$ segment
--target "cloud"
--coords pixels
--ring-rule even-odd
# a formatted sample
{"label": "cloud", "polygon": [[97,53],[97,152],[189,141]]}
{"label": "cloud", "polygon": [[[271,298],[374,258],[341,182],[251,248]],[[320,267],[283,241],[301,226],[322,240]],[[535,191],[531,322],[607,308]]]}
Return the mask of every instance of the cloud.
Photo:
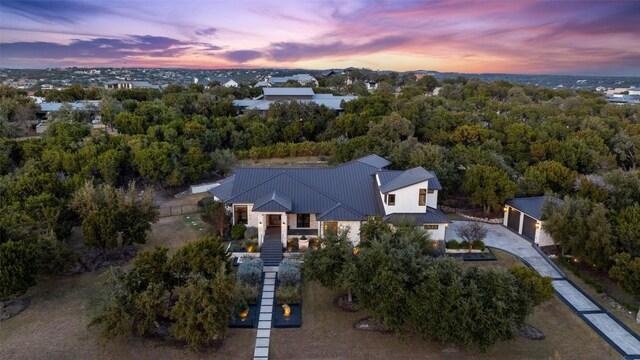
{"label": "cloud", "polygon": [[342,41],[337,41],[329,43],[312,43],[290,42],[281,42],[272,44],[268,52],[269,57],[274,60],[286,62],[312,58],[312,59],[330,56],[340,56],[362,54],[370,54],[398,47],[409,42],[411,37],[405,36],[388,36],[372,40],[359,44],[346,43]]}
{"label": "cloud", "polygon": [[76,23],[79,19],[94,15],[100,15],[112,12],[109,8],[86,2],[62,0],[50,0],[46,1],[34,0],[23,1],[11,0],[4,0],[0,2],[0,12],[4,12],[16,14],[35,21],[51,23],[64,23],[71,24]]}
{"label": "cloud", "polygon": [[255,50],[237,50],[235,51],[229,51],[223,54],[222,53],[222,57],[230,61],[238,63],[243,63],[262,57],[263,53],[259,51]]}
{"label": "cloud", "polygon": [[201,36],[207,36],[214,35],[217,31],[217,29],[212,27],[208,27],[210,28],[206,28],[200,29],[195,31],[195,34]]}
{"label": "cloud", "polygon": [[124,38],[94,38],[87,40],[76,39],[68,44],[62,44],[50,42],[24,42],[0,43],[0,52],[3,58],[9,59],[24,58],[43,58],[54,59],[77,58],[91,58],[118,59],[137,56],[158,57],[174,57],[183,55],[192,50],[208,52],[220,50],[220,47],[206,43],[184,41],[167,37],[147,35],[130,35]]}

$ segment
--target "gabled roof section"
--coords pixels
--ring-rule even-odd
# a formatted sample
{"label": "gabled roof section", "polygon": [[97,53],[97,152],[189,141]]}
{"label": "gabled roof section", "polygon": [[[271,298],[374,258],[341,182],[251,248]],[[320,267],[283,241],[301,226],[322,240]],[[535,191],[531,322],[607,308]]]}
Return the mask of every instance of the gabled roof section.
{"label": "gabled roof section", "polygon": [[564,202],[560,199],[552,196],[540,196],[536,197],[530,197],[516,198],[506,201],[506,204],[532,217],[537,220],[542,220],[542,209],[545,201],[547,200],[555,202],[560,204]]}
{"label": "gabled roof section", "polygon": [[263,212],[267,211],[282,212],[286,212],[291,211],[292,207],[292,202],[290,198],[284,196],[279,194],[275,190],[271,193],[256,200],[253,207],[253,211],[259,211]]}
{"label": "gabled roof section", "polygon": [[353,210],[346,207],[340,203],[337,203],[336,205],[324,212],[318,215],[317,218],[318,221],[351,221],[364,220],[365,216],[356,212]]}
{"label": "gabled roof section", "polygon": [[209,190],[210,193],[220,200],[225,201],[230,197],[234,186],[235,175],[233,175],[220,181],[219,180],[219,185]]}
{"label": "gabled roof section", "polygon": [[355,160],[357,161],[368,165],[376,168],[377,169],[382,169],[391,164],[391,162],[386,159],[379,156],[375,154],[372,154],[365,157]]}
{"label": "gabled roof section", "polygon": [[435,177],[434,174],[421,167],[415,167],[415,168],[407,170],[403,172],[396,177],[384,184],[380,186],[380,191],[385,194],[395,190],[399,189],[422,182],[427,181]]}

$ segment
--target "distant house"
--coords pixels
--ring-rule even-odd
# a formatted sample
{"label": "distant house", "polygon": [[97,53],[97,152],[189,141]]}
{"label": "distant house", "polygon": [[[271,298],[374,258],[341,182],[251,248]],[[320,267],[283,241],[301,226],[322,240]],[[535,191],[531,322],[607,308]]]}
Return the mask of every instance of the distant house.
{"label": "distant house", "polygon": [[41,134],[47,129],[52,113],[62,110],[66,105],[73,111],[88,111],[93,126],[97,127],[101,125],[101,117],[100,113],[101,105],[101,100],[86,100],[84,101],[78,101],[69,103],[55,102],[41,102],[37,104],[40,106],[40,111],[36,113],[39,122],[36,126],[36,133]]}
{"label": "distant house", "polygon": [[263,80],[258,82],[253,86],[256,87],[270,87],[272,86],[267,80]]}
{"label": "distant house", "polygon": [[137,81],[117,80],[112,81],[105,82],[105,88],[108,89],[118,90],[121,89],[135,89],[139,88],[144,89],[156,89],[160,90],[160,86],[152,84],[147,81]]}
{"label": "distant house", "polygon": [[312,88],[289,88],[265,87],[261,96],[257,98],[253,99],[234,100],[233,103],[242,112],[246,109],[253,109],[266,112],[273,103],[283,101],[297,101],[303,103],[308,103],[312,102],[321,105],[323,105],[337,112],[343,112],[341,105],[342,101],[350,101],[357,98],[356,96],[337,96],[330,94],[315,94]]}
{"label": "distant house", "polygon": [[640,95],[622,94],[614,94],[616,95],[607,96],[607,100],[608,102],[622,105],[627,104],[640,104]]}
{"label": "distant house", "polygon": [[531,241],[538,246],[551,246],[555,245],[554,241],[543,229],[542,211],[544,202],[549,201],[562,202],[558,198],[546,196],[539,196],[537,197],[531,197],[515,198],[507,201],[505,205],[503,225],[507,227]]}
{"label": "distant house", "polygon": [[364,82],[367,90],[371,92],[377,90],[379,85],[376,81],[370,80]]}
{"label": "distant house", "polygon": [[209,84],[212,82],[216,82],[225,87],[238,87],[239,83],[232,79],[227,77],[207,77],[203,79],[194,78],[194,83],[202,85],[206,88],[209,88]]}
{"label": "distant house", "polygon": [[214,197],[226,203],[231,208],[232,224],[242,223],[257,228],[259,245],[265,242],[280,242],[285,248],[288,238],[302,235],[316,237],[342,229],[348,231],[348,235],[353,244],[359,244],[360,225],[375,216],[389,223],[410,221],[428,231],[434,240],[444,240],[448,219],[437,207],[438,195],[441,186],[434,173],[421,167],[405,170],[387,170],[390,161],[376,155],[371,155],[331,168],[239,168],[234,175],[220,181],[219,185],[209,190]]}
{"label": "distant house", "polygon": [[296,81],[301,85],[306,86],[304,85],[318,86],[318,81],[312,76],[308,74],[297,74],[295,75],[279,77],[269,77],[265,80],[273,86],[277,86],[282,85],[290,81]]}

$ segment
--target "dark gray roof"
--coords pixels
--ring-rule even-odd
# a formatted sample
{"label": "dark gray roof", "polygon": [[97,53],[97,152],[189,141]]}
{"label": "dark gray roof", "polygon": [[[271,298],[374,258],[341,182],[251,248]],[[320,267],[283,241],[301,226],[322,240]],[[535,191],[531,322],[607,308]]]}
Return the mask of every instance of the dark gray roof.
{"label": "dark gray roof", "polygon": [[379,169],[382,169],[391,164],[391,162],[386,159],[379,156],[375,154],[371,154],[371,155],[361,158],[356,161],[358,161],[371,166],[375,167]]}
{"label": "dark gray roof", "polygon": [[[398,175],[391,179],[392,174],[386,174],[384,179],[388,182],[383,183],[381,177],[381,182],[380,191],[385,194],[389,192],[435,178],[435,174],[432,173],[421,167],[417,167],[398,173],[393,172]],[[435,187],[431,187],[429,188],[435,189]]]}
{"label": "dark gray roof", "polygon": [[331,220],[354,221],[365,220],[372,215],[384,215],[384,210],[374,175],[380,170],[379,166],[388,164],[386,160],[377,156],[370,156],[331,168],[239,168],[233,177],[221,181],[219,186],[210,190],[212,194],[228,203],[241,203],[254,204],[254,210],[318,214],[318,220]]}
{"label": "dark gray roof", "polygon": [[387,222],[392,222],[397,219],[401,217],[409,217],[414,218],[417,224],[434,224],[449,223],[450,221],[443,212],[438,209],[427,207],[427,211],[424,213],[396,213],[385,216],[383,220]]}
{"label": "dark gray roof", "polygon": [[234,185],[235,175],[233,175],[220,181],[219,180],[219,185],[211,189],[210,193],[222,201],[226,201],[231,195],[232,190]]}
{"label": "dark gray roof", "polygon": [[540,196],[536,197],[530,197],[516,198],[506,201],[506,204],[532,217],[537,220],[542,220],[542,210],[544,202],[548,199],[548,200],[556,202],[562,202],[562,200],[551,196]]}
{"label": "dark gray roof", "polygon": [[263,90],[263,94],[267,96],[310,96],[314,95],[313,88],[268,88],[264,87]]}
{"label": "dark gray roof", "polygon": [[269,194],[255,201],[252,211],[259,211],[263,212],[267,211],[280,212],[287,212],[291,211],[292,202],[291,199],[281,195],[275,191],[271,194]]}

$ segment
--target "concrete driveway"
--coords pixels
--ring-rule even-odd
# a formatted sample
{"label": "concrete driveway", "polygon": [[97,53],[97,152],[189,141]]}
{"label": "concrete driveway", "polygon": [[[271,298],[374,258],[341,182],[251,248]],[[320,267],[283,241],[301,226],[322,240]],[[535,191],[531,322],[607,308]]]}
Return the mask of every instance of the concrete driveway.
{"label": "concrete driveway", "polygon": [[[485,245],[506,251],[520,258],[544,276],[550,276],[557,295],[584,321],[622,355],[624,359],[640,359],[640,337],[631,330],[588,295],[582,291],[570,281],[565,276],[560,270],[553,266],[548,258],[534,247],[531,242],[501,225],[493,224],[483,224],[489,231],[484,241]],[[469,221],[452,221],[446,231],[445,240],[453,239],[460,240],[456,233],[456,229]]]}

